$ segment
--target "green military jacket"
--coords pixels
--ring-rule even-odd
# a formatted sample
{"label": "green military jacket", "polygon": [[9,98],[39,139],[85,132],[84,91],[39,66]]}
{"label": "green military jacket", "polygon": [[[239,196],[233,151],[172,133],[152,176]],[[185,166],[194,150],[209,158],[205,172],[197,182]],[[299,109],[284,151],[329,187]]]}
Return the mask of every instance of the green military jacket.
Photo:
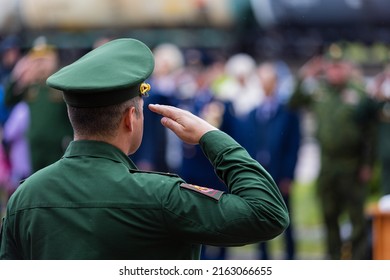
{"label": "green military jacket", "polygon": [[[289,224],[288,211],[272,178],[242,147],[226,134],[220,131],[211,131],[202,137],[200,145],[220,177],[228,185],[230,192],[226,193],[187,184],[179,176],[139,171],[127,156],[115,147],[103,142],[82,140],[72,142],[61,160],[37,172],[22,183],[8,203],[6,216],[3,222],[1,238],[0,259],[199,259],[201,243],[220,246],[238,246],[271,239],[282,233]],[[203,173],[199,169],[199,177]]]}
{"label": "green military jacket", "polygon": [[344,88],[338,89],[324,82],[320,82],[313,92],[306,92],[301,80],[297,88],[290,100],[290,106],[296,108],[303,107],[310,108],[314,113],[316,124],[316,128],[315,135],[321,147],[322,156],[329,157],[333,162],[337,159],[354,159],[361,164],[365,163],[369,164],[372,163],[373,157],[371,153],[372,143],[372,136],[370,128],[358,120],[358,106],[362,99],[365,98],[366,94],[360,84],[351,82],[347,83]]}

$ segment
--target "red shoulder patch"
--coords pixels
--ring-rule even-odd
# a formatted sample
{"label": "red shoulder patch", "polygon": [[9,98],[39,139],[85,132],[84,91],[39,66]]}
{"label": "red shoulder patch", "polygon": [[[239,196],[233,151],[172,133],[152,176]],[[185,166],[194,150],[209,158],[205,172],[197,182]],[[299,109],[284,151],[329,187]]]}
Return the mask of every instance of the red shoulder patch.
{"label": "red shoulder patch", "polygon": [[180,186],[180,187],[194,191],[201,194],[205,195],[214,199],[218,201],[221,197],[224,192],[222,191],[204,187],[199,186],[191,184],[183,183]]}

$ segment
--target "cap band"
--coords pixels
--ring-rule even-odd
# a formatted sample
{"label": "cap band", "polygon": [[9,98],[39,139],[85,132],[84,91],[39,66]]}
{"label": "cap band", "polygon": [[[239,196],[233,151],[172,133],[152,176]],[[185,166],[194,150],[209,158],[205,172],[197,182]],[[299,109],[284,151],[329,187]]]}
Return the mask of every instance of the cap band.
{"label": "cap band", "polygon": [[138,84],[129,88],[105,91],[86,93],[78,91],[64,91],[63,93],[65,102],[70,106],[75,107],[101,107],[108,106],[121,103],[134,97],[140,95],[140,84]]}

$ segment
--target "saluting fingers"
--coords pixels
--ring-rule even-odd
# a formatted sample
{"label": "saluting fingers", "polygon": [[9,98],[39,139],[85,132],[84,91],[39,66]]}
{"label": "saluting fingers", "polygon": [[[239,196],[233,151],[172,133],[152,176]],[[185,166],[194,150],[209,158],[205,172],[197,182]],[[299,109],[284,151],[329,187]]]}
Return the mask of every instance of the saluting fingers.
{"label": "saluting fingers", "polygon": [[176,108],[171,106],[165,105],[153,104],[149,104],[149,109],[154,112],[159,114],[165,117],[167,117],[174,120],[176,115],[174,110],[180,110]]}

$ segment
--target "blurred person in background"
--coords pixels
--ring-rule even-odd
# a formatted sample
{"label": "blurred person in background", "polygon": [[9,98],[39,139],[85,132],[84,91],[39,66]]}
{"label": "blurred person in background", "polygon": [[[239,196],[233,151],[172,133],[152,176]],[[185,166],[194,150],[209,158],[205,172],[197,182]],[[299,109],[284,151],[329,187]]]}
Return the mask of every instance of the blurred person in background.
{"label": "blurred person in background", "polygon": [[224,80],[220,83],[216,92],[216,97],[223,101],[231,103],[231,108],[229,109],[234,115],[234,122],[231,126],[230,132],[232,137],[246,148],[248,138],[243,130],[247,121],[249,112],[261,104],[264,97],[264,93],[259,85],[259,81],[256,71],[256,62],[251,55],[243,53],[237,53],[228,58],[225,65],[225,72],[226,76]]}
{"label": "blurred person in background", "polygon": [[[172,101],[177,107],[188,111],[204,119],[214,126],[229,134],[229,122],[232,117],[227,109],[227,103],[222,101],[215,97],[211,88],[211,84],[214,78],[211,67],[206,66],[203,61],[204,54],[197,50],[190,50],[189,58],[187,58],[187,63],[183,74],[177,84],[178,89]],[[182,159],[177,173],[186,180],[191,181],[196,184],[224,191],[228,191],[226,185],[217,177],[211,164],[204,156],[202,150],[197,146],[189,145],[185,143],[180,143]],[[199,172],[202,168],[202,173],[200,176]]]}
{"label": "blurred person in background", "polygon": [[20,100],[17,104],[13,106],[11,113],[4,125],[3,134],[3,143],[6,148],[8,160],[9,160],[10,174],[7,192],[7,200],[18,186],[20,181],[28,177],[32,173],[30,153],[30,148],[27,137],[30,123],[30,113],[28,105],[24,100]]}
{"label": "blurred person in background", "polygon": [[[6,89],[12,72],[18,61],[22,56],[21,44],[20,39],[17,35],[9,35],[0,41],[0,58],[1,56],[0,65],[0,137],[1,141],[0,150],[0,208],[4,211],[0,211],[1,215],[5,210],[5,204],[10,194],[14,189],[14,182],[15,174],[12,174],[11,165],[12,158],[16,155],[9,149],[10,147],[6,143],[10,135],[9,128],[4,128],[12,112],[12,107],[7,106],[5,98],[6,98]],[[19,115],[17,108],[16,111],[13,115]],[[17,133],[16,128],[12,131]],[[18,160],[24,160],[22,158]]]}
{"label": "blurred person in background", "polygon": [[12,71],[18,61],[22,56],[21,44],[18,36],[14,35],[10,35],[1,40],[0,45],[0,53],[1,57],[0,70],[0,85],[5,86],[8,81]]}
{"label": "blurred person in background", "polygon": [[10,35],[0,40],[0,128],[1,130],[10,113],[12,108],[9,108],[5,103],[5,97],[6,87],[10,78],[11,73],[16,64],[22,55],[20,40],[17,35]]}
{"label": "blurred person in background", "polygon": [[256,72],[256,62],[249,54],[243,53],[237,53],[228,58],[225,65],[225,73],[229,78],[225,80],[224,84],[220,86],[220,91],[217,93],[219,98],[223,100],[228,100],[232,102],[237,116],[241,116],[245,115],[255,107],[261,103],[263,95],[259,94],[258,78]]}
{"label": "blurred person in background", "polygon": [[[303,107],[310,108],[315,115],[316,127],[316,135],[320,148],[321,155],[319,175],[317,179],[317,187],[325,229],[326,243],[326,258],[333,259],[367,259],[369,255],[368,227],[365,212],[365,205],[367,194],[367,183],[370,178],[373,163],[372,144],[372,135],[362,123],[357,121],[357,110],[359,102],[366,94],[363,82],[356,77],[356,72],[350,62],[343,59],[343,51],[339,45],[332,44],[325,56],[315,57],[301,68],[297,87],[288,104],[294,108]],[[351,226],[351,234],[347,237],[341,235],[341,225],[344,213]]]}
{"label": "blurred person in background", "polygon": [[[215,67],[219,68],[219,61],[215,62],[218,65],[214,65],[214,61],[206,65],[207,55],[199,50],[191,49],[184,52],[186,63],[185,71],[178,83],[178,90],[175,96],[174,101],[175,106],[191,112],[205,120],[222,131],[230,134],[230,127],[233,116],[229,109],[229,103],[218,98],[214,93],[212,87],[215,80],[219,78],[220,72]],[[197,185],[228,192],[227,186],[218,178],[212,165],[208,159],[204,157],[201,147],[191,145],[181,142],[180,145],[181,149],[182,159],[180,166],[177,172],[184,180],[192,182]],[[207,246],[202,246],[202,250],[201,259],[227,259],[227,248],[223,247]],[[201,175],[198,170],[202,170]]]}
{"label": "blurred person in background", "polygon": [[[175,137],[171,131],[160,125],[160,117],[148,110],[144,114],[145,129],[144,130],[144,140],[136,153],[132,156],[132,160],[143,170],[167,172],[176,172],[181,163],[181,143]],[[185,62],[182,51],[175,45],[170,43],[161,43],[154,48],[153,52],[155,59],[155,69],[148,81],[153,88],[153,94],[149,98],[145,99],[145,107],[149,104],[164,104],[173,105],[178,89],[178,84],[181,79],[184,72]]]}
{"label": "blurred person in background", "polygon": [[10,78],[11,73],[16,64],[21,57],[22,53],[20,45],[20,40],[18,36],[14,35],[9,35],[3,39],[0,43],[0,55],[1,59],[0,64],[0,122],[3,126],[12,109],[5,105],[5,89],[7,85]]}
{"label": "blurred person in background", "polygon": [[[264,93],[264,98],[261,104],[256,108],[250,112],[248,124],[249,128],[247,138],[251,140],[248,149],[249,153],[271,174],[279,188],[290,213],[290,224],[284,233],[284,254],[282,258],[287,259],[295,259],[296,251],[292,213],[290,198],[291,191],[295,177],[295,170],[298,158],[298,153],[301,141],[301,132],[299,116],[298,112],[289,109],[285,103],[284,91],[282,99],[279,85],[282,81],[278,75],[277,66],[274,62],[264,62],[259,65],[258,70],[259,79]],[[258,257],[261,259],[271,259],[268,243],[263,242],[259,244],[259,252]]]}
{"label": "blurred person in background", "polygon": [[34,172],[56,161],[62,156],[65,149],[72,138],[73,132],[67,116],[66,106],[60,92],[49,87],[45,83],[47,78],[58,69],[59,63],[58,53],[55,47],[46,43],[45,37],[38,37],[30,51],[22,58],[18,62],[11,75],[10,83],[7,89],[6,98],[8,106],[14,106],[20,102],[25,102],[28,106],[28,114],[29,122],[26,137],[28,143],[31,162],[31,171]]}
{"label": "blurred person in background", "polygon": [[371,82],[367,85],[368,94],[367,98],[363,99],[359,107],[359,120],[376,126],[377,132],[377,138],[376,136],[377,145],[376,149],[377,157],[380,169],[380,196],[390,195],[390,118],[390,64],[386,64],[383,70],[375,76]]}

